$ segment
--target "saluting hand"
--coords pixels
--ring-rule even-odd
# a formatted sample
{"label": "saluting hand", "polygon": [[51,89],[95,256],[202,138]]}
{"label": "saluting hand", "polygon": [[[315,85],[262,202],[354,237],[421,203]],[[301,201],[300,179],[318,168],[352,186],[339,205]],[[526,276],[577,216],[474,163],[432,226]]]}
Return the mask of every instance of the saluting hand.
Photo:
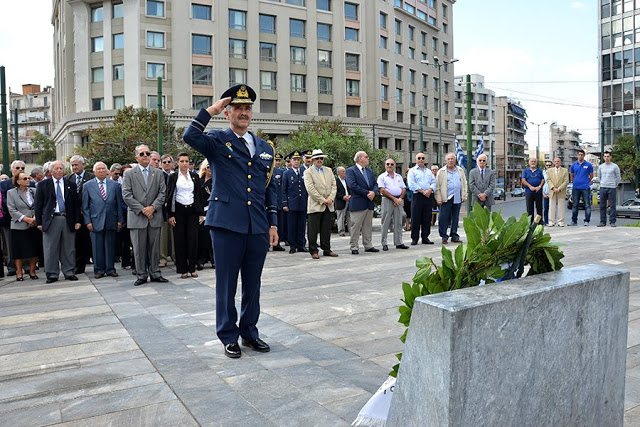
{"label": "saluting hand", "polygon": [[231,99],[231,97],[226,97],[216,101],[216,102],[205,110],[213,117],[217,115],[230,103]]}

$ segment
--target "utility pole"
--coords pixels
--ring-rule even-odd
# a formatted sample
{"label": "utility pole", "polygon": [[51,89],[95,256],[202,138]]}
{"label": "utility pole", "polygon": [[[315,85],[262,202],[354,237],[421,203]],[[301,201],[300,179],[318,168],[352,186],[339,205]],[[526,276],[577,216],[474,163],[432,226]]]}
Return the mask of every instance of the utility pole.
{"label": "utility pole", "polygon": [[[467,166],[466,164],[467,178],[468,178],[470,173],[472,161],[472,128],[471,105],[471,78],[468,73],[466,76],[466,125],[467,147]],[[467,198],[467,216],[471,211],[471,205],[472,199],[469,195]],[[469,179],[467,179],[468,193],[470,195],[472,194],[470,186]]]}
{"label": "utility pole", "polygon": [[15,160],[19,160],[19,138],[18,117],[18,108],[14,108],[14,131],[15,139],[14,137],[15,153]]}
{"label": "utility pole", "polygon": [[7,112],[6,91],[5,68],[4,66],[0,66],[0,105],[1,111],[2,139],[3,161],[3,167],[2,172],[8,175],[10,166],[9,161],[9,152],[7,122]]}
{"label": "utility pole", "polygon": [[163,155],[163,139],[164,134],[163,129],[164,129],[163,124],[162,101],[162,78],[160,75],[157,79],[157,138],[158,152]]}

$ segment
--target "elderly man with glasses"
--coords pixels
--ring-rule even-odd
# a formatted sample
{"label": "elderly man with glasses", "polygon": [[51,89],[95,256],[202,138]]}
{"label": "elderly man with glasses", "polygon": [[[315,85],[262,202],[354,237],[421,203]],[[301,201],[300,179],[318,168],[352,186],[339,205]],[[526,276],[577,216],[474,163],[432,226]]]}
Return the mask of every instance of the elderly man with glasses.
{"label": "elderly man with glasses", "polygon": [[425,166],[426,161],[426,157],[424,153],[418,153],[416,156],[416,165],[410,169],[408,176],[408,182],[409,190],[413,192],[411,211],[411,245],[417,245],[419,237],[422,237],[422,244],[434,244],[428,237],[431,230],[432,204],[433,200],[432,195],[436,189],[436,180],[431,170]]}
{"label": "elderly man with glasses", "polygon": [[406,193],[406,188],[401,175],[395,172],[396,163],[391,157],[385,161],[385,172],[379,175],[377,181],[382,196],[382,231],[381,242],[383,251],[388,251],[387,238],[388,230],[393,220],[394,245],[398,249],[409,249],[409,247],[403,244],[402,233],[402,219],[404,200]]}
{"label": "elderly man with glasses", "polygon": [[472,194],[474,208],[476,201],[481,207],[485,207],[490,211],[494,203],[493,190],[495,186],[495,172],[487,167],[487,156],[484,154],[480,154],[477,159],[477,167],[471,170],[469,176],[469,181]]}

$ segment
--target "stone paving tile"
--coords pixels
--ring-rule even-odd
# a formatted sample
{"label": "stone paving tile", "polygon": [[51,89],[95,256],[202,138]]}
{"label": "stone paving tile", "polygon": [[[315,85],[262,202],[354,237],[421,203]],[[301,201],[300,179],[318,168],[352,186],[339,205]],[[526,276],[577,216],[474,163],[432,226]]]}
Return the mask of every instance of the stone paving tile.
{"label": "stone paving tile", "polygon": [[45,426],[59,423],[63,420],[58,403],[51,403],[53,404],[38,405],[1,413],[2,424],[6,426],[17,427]]}
{"label": "stone paving tile", "polygon": [[640,405],[633,407],[626,410],[624,416],[624,427],[640,427]]}
{"label": "stone paving tile", "polygon": [[72,309],[63,309],[37,313],[32,313],[25,317],[25,314],[18,314],[4,317],[0,317],[0,327],[11,326],[20,326],[37,322],[45,322],[52,317],[57,319],[64,318],[70,319],[78,317],[91,316],[95,316],[111,312],[110,307],[103,305],[96,305],[98,306],[87,307],[83,307]]}

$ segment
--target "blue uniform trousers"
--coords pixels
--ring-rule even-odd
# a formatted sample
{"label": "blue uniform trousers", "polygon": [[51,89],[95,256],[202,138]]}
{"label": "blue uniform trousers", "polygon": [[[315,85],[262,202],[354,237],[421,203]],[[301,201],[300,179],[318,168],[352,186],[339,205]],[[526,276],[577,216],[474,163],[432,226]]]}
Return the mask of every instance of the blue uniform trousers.
{"label": "blue uniform trousers", "polygon": [[[257,324],[260,312],[259,301],[262,271],[269,245],[268,233],[258,234],[247,234],[234,232],[223,228],[213,227],[211,233],[216,269],[216,329],[218,337],[224,345],[236,342],[240,336],[249,341],[259,338]],[[235,303],[235,299],[239,272],[242,282],[241,311],[239,325],[235,325],[238,319]]]}
{"label": "blue uniform trousers", "polygon": [[290,248],[302,250],[305,244],[306,216],[306,211],[288,211],[288,236]]}
{"label": "blue uniform trousers", "polygon": [[278,209],[277,213],[278,221],[278,226],[279,244],[285,242],[289,242],[288,237],[288,225],[287,221],[288,217],[287,212],[285,212],[281,209]]}

